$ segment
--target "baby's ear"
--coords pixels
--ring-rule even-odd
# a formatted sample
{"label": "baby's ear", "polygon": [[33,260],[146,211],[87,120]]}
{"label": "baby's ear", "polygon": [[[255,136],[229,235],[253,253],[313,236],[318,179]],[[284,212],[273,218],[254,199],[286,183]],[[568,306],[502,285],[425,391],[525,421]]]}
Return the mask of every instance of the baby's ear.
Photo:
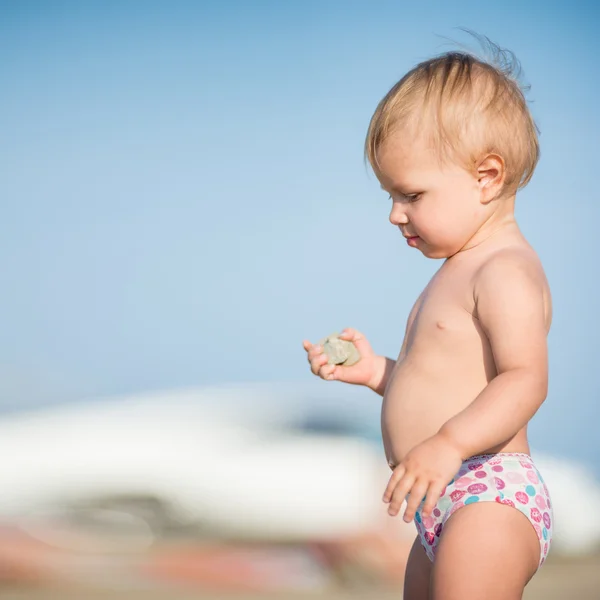
{"label": "baby's ear", "polygon": [[478,183],[481,193],[481,203],[486,204],[498,197],[503,187],[506,174],[504,159],[499,154],[489,154],[477,165],[477,175]]}

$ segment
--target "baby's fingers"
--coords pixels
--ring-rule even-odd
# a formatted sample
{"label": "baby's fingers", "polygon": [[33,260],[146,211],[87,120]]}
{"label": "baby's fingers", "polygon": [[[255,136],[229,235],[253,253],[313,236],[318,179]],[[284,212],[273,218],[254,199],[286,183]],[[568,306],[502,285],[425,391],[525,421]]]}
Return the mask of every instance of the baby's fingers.
{"label": "baby's fingers", "polygon": [[420,504],[421,504],[428,490],[428,482],[425,480],[417,480],[410,491],[410,496],[407,502],[407,507],[404,514],[404,521],[409,522],[413,520]]}
{"label": "baby's fingers", "polygon": [[396,486],[391,497],[388,509],[388,514],[391,516],[396,516],[399,512],[403,502],[405,501],[407,494],[411,491],[415,481],[414,476],[406,474],[405,475]]}
{"label": "baby's fingers", "polygon": [[326,365],[322,366],[319,372],[319,376],[327,380],[331,380],[335,379],[336,365],[324,364]]}
{"label": "baby's fingers", "polygon": [[426,517],[431,515],[445,488],[446,487],[441,484],[433,482],[428,489],[426,499],[422,509],[422,515]]}
{"label": "baby's fingers", "polygon": [[331,366],[326,364],[328,360],[326,354],[320,354],[310,359],[311,371],[316,375],[322,376],[323,374],[322,369]]}
{"label": "baby's fingers", "polygon": [[332,365],[328,364],[328,357],[319,346],[314,346],[309,353],[309,360],[311,367],[311,371],[316,375],[324,379],[335,379],[335,373],[336,365]]}
{"label": "baby's fingers", "polygon": [[405,472],[405,467],[401,464],[394,469],[387,486],[384,492],[383,499],[384,502],[389,503],[396,487],[396,486],[402,478]]}
{"label": "baby's fingers", "polygon": [[309,362],[321,356],[324,356],[324,354],[322,346],[318,345],[311,345],[311,346],[308,350],[308,358]]}
{"label": "baby's fingers", "polygon": [[311,370],[313,374],[318,375],[321,367],[327,363],[327,357],[323,351],[322,347],[318,345],[314,345],[308,350],[307,359],[311,366]]}
{"label": "baby's fingers", "polygon": [[327,380],[331,380],[336,379],[336,365],[332,365],[328,364],[328,357],[324,352],[323,348],[320,344],[313,345],[305,339],[303,342],[303,346],[307,353],[307,358],[313,374]]}

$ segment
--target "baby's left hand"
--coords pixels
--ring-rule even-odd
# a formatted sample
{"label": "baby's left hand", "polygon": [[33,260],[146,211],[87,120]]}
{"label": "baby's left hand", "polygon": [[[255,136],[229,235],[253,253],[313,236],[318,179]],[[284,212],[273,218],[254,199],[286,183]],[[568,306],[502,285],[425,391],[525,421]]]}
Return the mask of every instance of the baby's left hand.
{"label": "baby's left hand", "polygon": [[414,517],[417,509],[426,496],[426,500],[422,512],[423,516],[429,516],[443,492],[446,486],[458,472],[463,462],[459,449],[446,438],[438,433],[412,449],[394,470],[383,496],[383,501],[390,504],[387,512],[392,516],[397,515],[406,496],[410,493],[403,521],[410,522]]}

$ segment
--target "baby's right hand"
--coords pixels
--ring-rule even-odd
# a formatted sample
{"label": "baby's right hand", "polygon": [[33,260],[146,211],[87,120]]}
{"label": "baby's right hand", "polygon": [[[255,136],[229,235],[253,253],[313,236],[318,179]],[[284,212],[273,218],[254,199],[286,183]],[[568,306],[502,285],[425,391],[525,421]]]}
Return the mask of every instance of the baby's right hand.
{"label": "baby's right hand", "polygon": [[375,389],[379,384],[385,369],[385,358],[375,354],[366,338],[359,332],[353,329],[345,329],[339,334],[339,338],[353,343],[361,356],[360,360],[351,366],[335,365],[328,365],[328,359],[321,346],[312,344],[305,340],[302,345],[307,352],[312,373],[326,380],[336,380],[347,383],[366,386]]}

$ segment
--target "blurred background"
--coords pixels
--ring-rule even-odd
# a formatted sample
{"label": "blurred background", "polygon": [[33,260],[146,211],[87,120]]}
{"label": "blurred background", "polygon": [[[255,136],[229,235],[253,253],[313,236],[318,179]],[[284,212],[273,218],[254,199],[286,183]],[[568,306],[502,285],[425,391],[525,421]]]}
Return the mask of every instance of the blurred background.
{"label": "blurred background", "polygon": [[600,219],[595,153],[600,130],[597,108],[600,8],[592,1],[462,3],[381,1],[0,0],[0,278],[0,598],[220,598],[228,596],[398,598],[414,528],[388,517],[380,500],[388,478],[379,431],[380,398],[367,391],[312,379],[301,344],[350,325],[365,332],[378,353],[396,356],[412,302],[439,264],[408,250],[388,220],[389,201],[362,160],[362,145],[370,117],[382,95],[416,62],[462,44],[478,49],[457,27],[470,28],[515,52],[522,63],[532,112],[541,130],[542,158],[532,182],[518,196],[517,218],[544,262],[554,295],[550,395],[529,428],[532,448],[554,496],[557,525],[554,553],[526,591],[526,598],[600,598],[600,467],[598,349],[597,223]]}

